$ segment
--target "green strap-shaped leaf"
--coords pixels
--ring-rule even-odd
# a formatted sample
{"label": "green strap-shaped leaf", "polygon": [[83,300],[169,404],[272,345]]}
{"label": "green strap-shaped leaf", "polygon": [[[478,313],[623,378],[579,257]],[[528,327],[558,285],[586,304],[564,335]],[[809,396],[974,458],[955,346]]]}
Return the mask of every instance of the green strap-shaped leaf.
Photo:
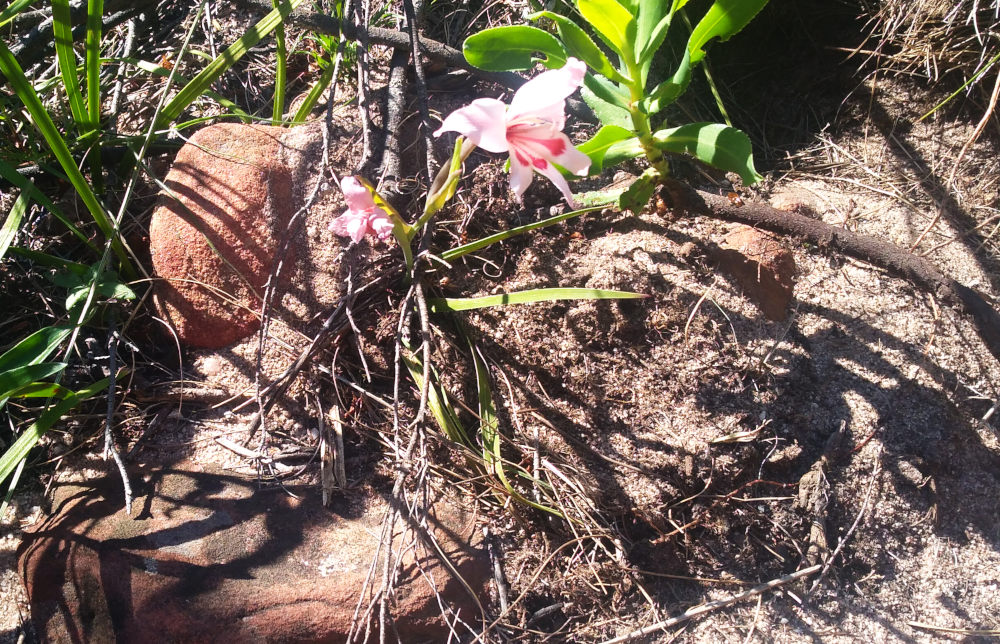
{"label": "green strap-shaped leaf", "polygon": [[0,27],[3,27],[15,18],[29,6],[34,0],[15,0],[0,13]]}
{"label": "green strap-shaped leaf", "polygon": [[632,292],[584,288],[542,288],[473,298],[439,298],[427,300],[433,311],[461,311],[507,305],[582,299],[633,299],[646,297],[646,295]]}
{"label": "green strap-shaped leaf", "polygon": [[632,45],[635,38],[635,19],[630,10],[615,0],[578,0],[577,5],[580,12],[607,44],[618,54],[631,57]]}
{"label": "green strap-shaped leaf", "polygon": [[100,126],[101,92],[99,75],[101,62],[100,49],[102,34],[103,0],[88,0],[85,46],[86,50],[85,59],[87,102],[87,122],[90,129],[96,130]]}
{"label": "green strap-shaped leaf", "polygon": [[79,169],[67,145],[14,56],[2,41],[0,41],[0,71],[6,76],[11,87],[25,106],[33,121],[35,126],[42,134],[66,175],[103,234],[112,240],[111,245],[124,270],[129,277],[135,277],[135,271],[130,262],[113,223]]}
{"label": "green strap-shaped leaf", "polygon": [[[131,58],[110,58],[106,59],[102,59],[102,62],[118,62],[127,64],[152,74],[166,78],[170,76],[171,70],[151,62],[139,59]],[[240,118],[241,121],[248,123],[253,121],[253,117],[242,109],[234,102],[215,92],[210,90],[206,90],[203,95],[210,97],[233,114]],[[179,74],[174,74],[174,80],[180,83],[190,82]]]}
{"label": "green strap-shaped leaf", "polygon": [[510,71],[531,69],[536,62],[535,53],[542,53],[545,57],[543,63],[546,67],[557,68],[565,64],[566,54],[562,44],[551,34],[535,27],[524,25],[517,25],[488,29],[468,37],[463,45],[463,53],[467,61],[475,67],[489,71]]}
{"label": "green strap-shaped leaf", "polygon": [[[590,175],[600,174],[603,170],[607,154],[610,148],[618,143],[629,140],[638,141],[633,132],[629,129],[613,125],[603,127],[589,140],[578,146],[577,149],[587,155],[591,160]],[[608,165],[613,165],[629,157],[622,157],[611,161]],[[639,146],[635,155],[638,156],[643,152]]]}
{"label": "green strap-shaped leaf", "polygon": [[70,335],[72,328],[67,326],[53,326],[40,329],[22,340],[16,345],[0,356],[0,371],[7,371],[27,365],[34,365],[42,362]]}
{"label": "green strap-shaped leaf", "polygon": [[550,226],[581,215],[601,209],[601,207],[589,207],[567,212],[550,218],[497,233],[448,250],[441,255],[442,260],[449,261],[521,234],[544,227]]}
{"label": "green strap-shaped leaf", "polygon": [[44,433],[54,425],[64,415],[85,400],[98,393],[107,389],[110,383],[110,378],[106,378],[76,392],[51,407],[45,412],[21,434],[17,441],[0,456],[0,483],[3,483],[19,464],[28,454]]}
{"label": "green strap-shaped leaf", "polygon": [[741,130],[722,124],[705,123],[694,123],[654,133],[654,142],[657,147],[667,152],[688,154],[714,167],[739,174],[745,185],[752,185],[763,178],[754,169],[751,141]]}
{"label": "green strap-shaped leaf", "polygon": [[586,103],[594,112],[603,125],[613,125],[629,129],[632,125],[631,115],[627,110],[598,97],[589,87],[584,86],[581,90],[581,96]]}
{"label": "green strap-shaped leaf", "polygon": [[768,0],[716,0],[693,30],[688,42],[687,48],[693,65],[701,61],[705,55],[704,46],[713,39],[717,38],[721,41],[725,41],[744,28],[757,13],[766,5]]}
{"label": "green strap-shaped leaf", "polygon": [[29,200],[26,192],[22,191],[16,200],[8,213],[0,230],[0,260],[5,255],[19,228],[24,215],[27,210]]}
{"label": "green strap-shaped leaf", "polygon": [[67,365],[63,363],[38,363],[40,364],[27,365],[5,371],[0,372],[0,399],[7,399],[13,391],[32,383],[48,378],[63,371]]}
{"label": "green strap-shaped leaf", "polygon": [[289,14],[303,2],[303,0],[285,0],[258,22],[210,63],[174,96],[164,107],[156,124],[157,129],[164,127],[176,119],[190,104],[207,90],[213,82],[229,69],[244,55],[280,25]]}
{"label": "green strap-shaped leaf", "polygon": [[84,104],[77,73],[77,65],[73,45],[72,24],[69,0],[52,0],[53,33],[55,42],[55,48],[58,65],[63,82],[63,87],[68,99],[72,115],[79,132],[83,133],[88,130],[89,119]]}
{"label": "green strap-shaped leaf", "polygon": [[541,11],[529,16],[529,20],[537,20],[544,17],[550,19],[555,24],[567,52],[586,63],[592,70],[615,82],[626,82],[630,80],[613,66],[604,53],[593,41],[588,34],[569,18],[550,11]]}

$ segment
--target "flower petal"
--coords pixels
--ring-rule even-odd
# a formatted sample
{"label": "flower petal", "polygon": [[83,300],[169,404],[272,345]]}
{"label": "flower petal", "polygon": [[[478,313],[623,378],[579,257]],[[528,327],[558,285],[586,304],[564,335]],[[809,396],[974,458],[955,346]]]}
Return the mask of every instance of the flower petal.
{"label": "flower petal", "polygon": [[445,118],[441,126],[433,135],[438,136],[444,132],[452,131],[457,132],[465,136],[476,145],[490,152],[504,152],[508,150],[506,135],[506,105],[497,99],[484,98],[475,100],[467,106],[454,111]]}
{"label": "flower petal", "polygon": [[558,124],[557,129],[561,130],[564,122],[563,112],[566,98],[581,86],[586,69],[586,64],[570,56],[565,66],[559,69],[545,71],[527,82],[516,91],[507,114],[507,121],[513,121],[520,117],[530,115],[546,119]]}
{"label": "flower petal", "polygon": [[350,211],[356,213],[361,213],[376,207],[370,191],[360,180],[353,176],[346,176],[341,181],[341,188]]}
{"label": "flower petal", "polygon": [[521,201],[522,196],[532,181],[533,175],[531,160],[516,150],[512,150],[510,157],[510,188],[515,194],[517,201]]}
{"label": "flower petal", "polygon": [[383,210],[378,209],[368,217],[368,227],[380,240],[385,241],[392,236],[394,227],[392,222]]}
{"label": "flower petal", "polygon": [[332,221],[328,227],[331,231],[340,236],[350,237],[354,243],[359,243],[364,236],[368,228],[367,224],[368,216],[366,213],[357,213],[349,210]]}
{"label": "flower petal", "polygon": [[567,202],[571,208],[576,209],[580,207],[579,203],[574,200],[572,193],[567,181],[558,169],[554,167],[551,163],[547,163],[544,167],[536,167],[535,169],[541,174],[550,180],[562,193]]}

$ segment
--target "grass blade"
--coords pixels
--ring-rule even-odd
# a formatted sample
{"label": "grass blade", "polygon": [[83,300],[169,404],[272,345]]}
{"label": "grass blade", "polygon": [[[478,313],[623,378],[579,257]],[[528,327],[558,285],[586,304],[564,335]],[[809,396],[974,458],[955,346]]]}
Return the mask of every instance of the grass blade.
{"label": "grass blade", "polygon": [[14,166],[0,158],[0,176],[22,190],[22,194],[26,195],[46,209],[55,217],[75,236],[97,254],[98,250],[84,233],[80,231],[74,223],[68,219],[56,205],[28,179],[20,174]]}
{"label": "grass blade", "polygon": [[27,365],[5,371],[0,372],[0,404],[11,396],[13,392],[35,382],[43,380],[61,372],[67,367],[66,363],[41,363],[37,364]]}
{"label": "grass blade", "polygon": [[493,244],[536,229],[552,225],[588,213],[604,209],[606,205],[595,206],[565,213],[543,220],[497,233],[446,251],[441,256],[445,261],[449,261]]}
{"label": "grass blade", "polygon": [[186,85],[166,104],[161,112],[156,124],[157,129],[166,126],[177,118],[186,108],[250,49],[257,44],[272,31],[283,23],[285,17],[301,4],[304,0],[285,0],[270,12],[210,63]]}
{"label": "grass blade", "polygon": [[27,210],[29,200],[25,191],[22,191],[9,212],[0,231],[0,259],[2,259],[17,233],[24,215]]}
{"label": "grass blade", "polygon": [[4,43],[0,41],[0,69],[7,78],[11,87],[21,100],[31,117],[35,126],[41,133],[71,183],[101,231],[111,241],[112,247],[121,264],[123,270],[129,278],[134,278],[136,274],[121,242],[115,226],[97,199],[93,191],[78,168],[66,143],[13,55]]}
{"label": "grass blade", "polygon": [[[170,76],[171,70],[151,62],[133,58],[106,58],[102,62],[117,62],[131,65],[139,69],[165,78]],[[234,102],[211,90],[205,90],[204,95],[210,97],[238,117],[244,122],[249,123],[253,121],[253,117],[242,109]],[[184,83],[190,82],[178,73],[174,75],[175,80]],[[185,124],[177,126],[182,130]]]}
{"label": "grass blade", "polygon": [[0,27],[3,27],[15,18],[35,0],[15,0],[0,13]]}
{"label": "grass blade", "polygon": [[76,123],[78,131],[83,134],[89,131],[89,119],[87,115],[79,85],[75,52],[73,46],[72,23],[69,0],[52,0],[53,31],[55,42],[55,48],[58,65],[73,118]]}
{"label": "grass blade", "polygon": [[88,126],[96,131],[100,124],[101,113],[100,68],[101,64],[100,49],[102,36],[103,0],[88,0],[87,23],[85,42],[86,55],[85,59]]}
{"label": "grass blade", "polygon": [[445,311],[461,311],[514,304],[523,304],[552,301],[586,299],[635,299],[648,297],[643,294],[623,291],[581,288],[543,288],[472,298],[437,298],[428,300],[431,309],[436,312]]}
{"label": "grass blade", "polygon": [[26,365],[35,365],[41,363],[48,358],[71,333],[73,327],[65,326],[51,326],[42,328],[22,340],[16,345],[0,356],[0,371],[8,371]]}
{"label": "grass blade", "polygon": [[[275,31],[276,55],[275,83],[272,113],[272,125],[279,125],[283,119],[285,96],[285,89],[287,70],[287,57],[284,24],[279,24]],[[277,10],[279,5],[278,0],[272,0],[272,6]]]}

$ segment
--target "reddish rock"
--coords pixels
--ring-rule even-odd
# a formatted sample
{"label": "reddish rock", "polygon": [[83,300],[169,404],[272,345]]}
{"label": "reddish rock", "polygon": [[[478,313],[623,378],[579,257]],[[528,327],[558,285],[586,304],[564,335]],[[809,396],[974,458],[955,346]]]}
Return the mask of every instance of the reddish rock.
{"label": "reddish rock", "polygon": [[756,303],[767,318],[771,320],[786,319],[788,306],[793,296],[796,274],[796,267],[793,254],[770,234],[747,226],[740,226],[728,235],[715,255],[720,269],[734,278],[748,296]]}
{"label": "reddish rock", "polygon": [[[183,344],[194,347],[219,348],[251,335],[258,329],[261,297],[290,219],[302,204],[303,169],[322,143],[321,130],[307,126],[291,129],[228,123],[220,123],[199,130],[180,150],[164,182],[171,192],[162,194],[149,228],[153,267],[158,279],[155,285],[156,305],[160,313],[172,324]],[[294,243],[282,266],[289,267],[293,264],[296,247]]]}
{"label": "reddish rock", "polygon": [[[381,500],[329,510],[323,508],[316,492],[296,489],[297,500],[279,489],[258,490],[255,482],[220,473],[165,468],[151,471],[136,483],[147,495],[136,499],[137,519],[123,513],[119,480],[104,479],[91,486],[66,485],[57,491],[54,514],[26,535],[19,550],[19,567],[26,586],[37,632],[47,641],[208,642],[290,642],[345,641],[377,547],[385,505]],[[448,632],[432,583],[447,606],[469,624],[479,623],[481,611],[465,587],[423,546],[394,549],[405,552],[391,607],[392,622],[402,641],[445,641]],[[458,506],[438,500],[428,521],[455,569],[482,598],[488,577],[488,558],[475,542],[472,517]],[[361,609],[373,593],[370,583]],[[380,586],[380,576],[371,583]]]}

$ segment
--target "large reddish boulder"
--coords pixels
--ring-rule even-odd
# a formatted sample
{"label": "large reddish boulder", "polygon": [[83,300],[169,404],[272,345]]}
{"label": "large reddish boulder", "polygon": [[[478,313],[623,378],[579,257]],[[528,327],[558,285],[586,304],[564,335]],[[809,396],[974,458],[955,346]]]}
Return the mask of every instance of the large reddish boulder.
{"label": "large reddish boulder", "polygon": [[[387,507],[380,497],[360,497],[331,510],[322,507],[317,490],[295,489],[296,498],[279,488],[261,490],[253,480],[191,466],[186,469],[159,468],[134,479],[140,488],[137,517],[131,518],[122,510],[121,484],[115,477],[57,488],[53,515],[26,534],[19,550],[19,563],[37,632],[47,642],[293,642],[346,641],[359,601],[361,633],[370,622],[376,633],[379,610],[366,612],[370,598],[381,588],[381,563],[366,585],[373,560],[379,557],[380,523]],[[481,622],[480,608],[470,589],[484,599],[489,576],[488,557],[478,543],[472,515],[453,502],[438,500],[428,514],[428,523],[453,568],[449,568],[411,533],[406,544],[399,536],[405,520],[397,521],[395,550],[403,559],[390,603],[392,624],[402,641],[446,641],[449,629],[441,611],[456,613],[469,625]]]}
{"label": "large reddish boulder", "polygon": [[304,184],[314,184],[319,174],[302,170],[317,167],[323,139],[321,130],[314,126],[286,128],[228,123],[221,123],[202,128],[181,148],[164,182],[168,190],[162,193],[150,225],[151,256],[157,279],[154,290],[156,307],[176,331],[182,343],[192,347],[221,348],[253,334],[259,327],[260,300],[280,250],[283,269],[278,281],[288,283],[301,243],[284,244],[286,234],[303,243],[305,226],[300,225],[289,231],[289,222],[304,202]]}

